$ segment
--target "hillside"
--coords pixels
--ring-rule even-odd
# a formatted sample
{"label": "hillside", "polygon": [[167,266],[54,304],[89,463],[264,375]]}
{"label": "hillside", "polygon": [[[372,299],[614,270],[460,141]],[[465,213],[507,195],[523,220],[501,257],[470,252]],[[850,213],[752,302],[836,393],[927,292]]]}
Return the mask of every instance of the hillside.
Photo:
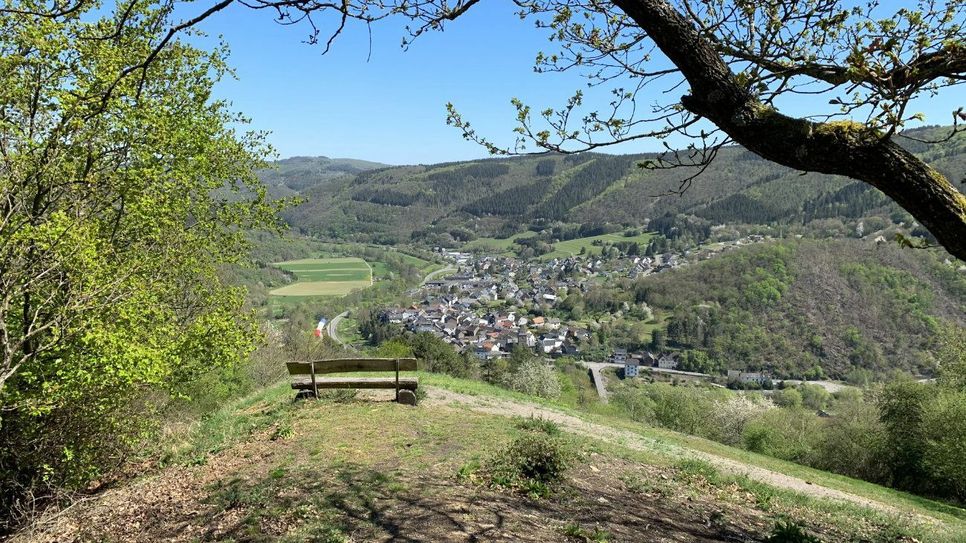
{"label": "hillside", "polygon": [[[300,231],[331,238],[392,244],[413,240],[430,244],[496,234],[508,235],[521,230],[521,222],[552,221],[589,224],[603,222],[639,225],[668,213],[690,214],[713,223],[770,223],[801,224],[829,218],[855,219],[875,215],[886,218],[900,211],[878,191],[848,179],[816,174],[805,175],[763,160],[738,147],[723,148],[712,167],[682,195],[671,194],[693,170],[644,170],[638,164],[655,155],[611,155],[597,154],[529,156],[432,165],[401,166],[335,175],[329,170],[320,175],[295,163],[284,166],[293,170],[285,176],[285,187],[299,191],[308,201],[285,216]],[[955,181],[966,171],[966,135],[961,133],[953,140],[930,146],[908,138],[898,139]],[[941,128],[913,130],[907,135],[920,139],[939,138]]]}
{"label": "hillside", "polygon": [[361,160],[320,157],[294,157],[276,161],[271,168],[260,172],[259,177],[270,189],[275,196],[289,196],[301,193],[339,177],[358,174],[365,171],[388,167],[384,164]]}
{"label": "hillside", "polygon": [[897,368],[917,374],[934,375],[935,331],[944,324],[966,326],[966,277],[936,251],[904,250],[892,243],[875,244],[867,240],[842,239],[817,241],[786,241],[747,247],[685,268],[645,278],[632,287],[640,299],[668,315],[667,340],[670,345],[701,352],[727,369],[767,370],[781,377],[800,377],[819,367],[826,376],[852,379],[859,384]]}
{"label": "hillside", "polygon": [[[468,381],[422,374],[429,396],[415,409],[393,403],[374,393],[361,399],[333,393],[321,401],[293,402],[286,382],[229,405],[197,426],[186,439],[169,443],[168,465],[128,483],[114,486],[48,518],[12,539],[19,542],[79,540],[168,541],[570,541],[691,541],[707,542],[762,541],[781,524],[794,523],[825,541],[964,541],[966,530],[961,510],[856,481],[761,458],[707,442],[614,419],[577,413],[553,403],[532,403],[523,396]],[[568,459],[560,481],[548,487],[504,487],[488,475],[491,466],[528,452],[520,443],[543,443],[538,456],[563,451]]]}

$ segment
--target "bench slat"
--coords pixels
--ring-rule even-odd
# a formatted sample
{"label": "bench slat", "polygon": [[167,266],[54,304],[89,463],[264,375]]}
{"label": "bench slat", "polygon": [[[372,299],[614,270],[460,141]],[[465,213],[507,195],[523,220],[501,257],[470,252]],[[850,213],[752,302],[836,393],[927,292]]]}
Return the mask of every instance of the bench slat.
{"label": "bench slat", "polygon": [[[396,380],[393,378],[346,378],[341,377],[337,378],[316,378],[316,388],[321,389],[361,388],[364,389],[396,389]],[[313,390],[313,386],[311,378],[297,378],[293,380],[292,388],[299,390]],[[405,377],[399,379],[399,389],[414,390],[418,387],[418,378]]]}
{"label": "bench slat", "polygon": [[[396,359],[388,358],[349,358],[345,359],[331,359],[314,361],[316,375],[322,374],[346,372],[377,371],[396,371]],[[310,375],[312,362],[287,362],[287,367],[290,375]],[[403,371],[417,371],[416,358],[400,358],[398,370]]]}

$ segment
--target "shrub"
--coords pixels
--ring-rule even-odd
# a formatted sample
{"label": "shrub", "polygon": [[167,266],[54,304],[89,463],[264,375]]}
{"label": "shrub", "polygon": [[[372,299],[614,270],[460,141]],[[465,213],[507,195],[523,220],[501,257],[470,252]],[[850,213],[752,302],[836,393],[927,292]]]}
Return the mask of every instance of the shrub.
{"label": "shrub", "polygon": [[732,445],[737,445],[741,443],[745,427],[749,421],[753,419],[769,407],[758,397],[749,397],[745,395],[732,395],[725,399],[715,402],[715,408],[708,415],[711,422],[709,436],[720,442]]}
{"label": "shrub", "polygon": [[534,358],[524,362],[509,376],[509,388],[527,394],[551,399],[559,397],[561,391],[559,379],[554,368],[547,365],[538,359]]}
{"label": "shrub", "polygon": [[505,448],[486,461],[483,466],[483,472],[492,484],[503,487],[523,491],[535,497],[545,497],[550,494],[554,486],[560,483],[574,456],[570,447],[560,439],[541,432],[525,434],[515,439]]}
{"label": "shrub", "polygon": [[550,436],[559,436],[561,433],[559,426],[554,422],[550,420],[531,416],[528,418],[518,418],[516,421],[516,427],[523,430],[542,432]]}
{"label": "shrub", "polygon": [[821,434],[821,421],[811,413],[800,409],[770,409],[761,413],[746,424],[743,435],[744,447],[754,452],[796,462],[805,463],[811,460],[814,455],[816,442]]}

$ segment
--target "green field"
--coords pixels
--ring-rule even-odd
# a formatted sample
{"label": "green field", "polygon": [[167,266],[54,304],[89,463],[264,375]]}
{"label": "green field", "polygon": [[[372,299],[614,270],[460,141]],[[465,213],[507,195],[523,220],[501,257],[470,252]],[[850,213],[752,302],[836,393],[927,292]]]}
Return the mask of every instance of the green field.
{"label": "green field", "polygon": [[514,245],[514,241],[519,238],[535,236],[535,232],[522,232],[505,239],[481,237],[466,243],[462,246],[462,250],[467,251],[482,250],[495,253],[504,252],[510,252]]}
{"label": "green field", "polygon": [[653,235],[652,233],[645,233],[629,237],[625,236],[621,233],[612,233],[595,236],[580,238],[558,242],[553,244],[554,250],[540,257],[543,260],[549,260],[555,258],[563,258],[579,254],[581,248],[586,248],[586,254],[593,255],[600,254],[601,247],[592,244],[596,241],[613,243],[624,242],[637,242],[643,246],[647,244]]}
{"label": "green field", "polygon": [[363,259],[352,257],[343,258],[327,258],[303,259],[278,263],[273,265],[279,268],[294,273],[299,281],[271,291],[272,296],[342,296],[354,290],[369,287],[372,283],[372,269]]}
{"label": "green field", "polygon": [[[592,244],[596,241],[613,243],[622,242],[636,242],[642,245],[646,245],[654,234],[646,233],[628,237],[619,232],[574,239],[553,243],[553,251],[540,257],[541,260],[549,260],[555,258],[564,258],[579,254],[581,248],[586,248],[585,254],[595,255],[600,253],[600,247]],[[467,251],[482,250],[486,252],[508,254],[512,253],[516,239],[534,236],[535,232],[522,232],[505,239],[491,238],[478,238],[463,245],[462,250]]]}

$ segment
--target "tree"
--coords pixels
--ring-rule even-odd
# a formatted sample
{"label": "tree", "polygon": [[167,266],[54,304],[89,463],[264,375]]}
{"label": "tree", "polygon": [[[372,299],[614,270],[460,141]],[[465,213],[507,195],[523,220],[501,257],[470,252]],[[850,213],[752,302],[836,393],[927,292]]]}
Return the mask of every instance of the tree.
{"label": "tree", "polygon": [[[223,48],[207,54],[174,39],[156,51],[168,23],[168,11],[132,3],[113,15],[82,1],[70,14],[49,19],[7,9],[0,11],[0,205],[0,489],[0,511],[15,511],[31,493],[48,494],[44,487],[77,488],[118,462],[143,430],[150,405],[148,395],[181,394],[185,384],[214,369],[234,366],[253,349],[259,333],[251,315],[242,311],[242,291],[223,285],[218,268],[245,255],[245,229],[274,226],[276,206],[269,203],[254,173],[267,151],[260,134],[238,133],[232,126],[243,120],[209,97],[212,86],[226,71]],[[155,51],[151,63],[119,80],[117,71],[143,62]]]}
{"label": "tree", "polygon": [[[909,110],[916,100],[966,82],[966,43],[962,34],[966,13],[960,0],[921,0],[916,7],[887,12],[873,0],[849,6],[838,0],[736,2],[732,0],[618,0],[586,3],[575,0],[515,0],[521,16],[534,19],[538,28],[546,30],[558,51],[537,54],[537,71],[583,70],[592,86],[611,85],[613,96],[607,110],[585,111],[583,91],[577,91],[562,108],[539,111],[539,127],[529,106],[516,99],[518,141],[513,148],[497,146],[479,135],[450,103],[448,122],[461,130],[464,136],[499,154],[519,153],[529,142],[546,151],[575,152],[651,137],[685,136],[694,140],[683,152],[670,151],[646,167],[686,166],[702,173],[722,146],[734,142],[767,159],[797,170],[841,175],[872,184],[912,214],[951,253],[966,260],[966,197],[943,176],[895,142],[903,125],[922,116]],[[237,2],[254,9],[271,11],[280,24],[307,23],[311,29],[310,42],[324,41],[326,52],[351,20],[368,25],[394,15],[412,20],[404,46],[429,30],[438,30],[470,10],[480,0],[398,0],[331,3],[312,0],[212,0],[206,10],[173,26],[141,62],[117,66],[120,77],[132,74],[151,62],[175,35]],[[816,96],[829,103],[801,119],[780,113],[783,98],[795,95]],[[72,11],[56,3],[31,12],[51,18],[70,18]],[[642,107],[656,96],[676,96],[682,87],[688,89],[678,100]],[[961,108],[953,114],[953,138],[966,114]],[[686,190],[697,174],[682,177],[680,191]],[[642,93],[643,89],[656,85],[666,93]],[[318,20],[331,23],[324,35]],[[118,16],[118,27],[128,23]],[[1,7],[0,14],[16,11]]]}

